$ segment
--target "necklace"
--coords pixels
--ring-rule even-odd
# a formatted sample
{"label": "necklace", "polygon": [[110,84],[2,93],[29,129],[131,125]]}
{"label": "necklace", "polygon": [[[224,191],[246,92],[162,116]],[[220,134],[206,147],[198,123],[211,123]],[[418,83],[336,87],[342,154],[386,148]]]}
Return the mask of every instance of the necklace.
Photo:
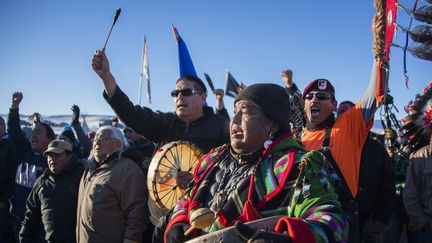
{"label": "necklace", "polygon": [[211,186],[210,191],[212,198],[209,204],[211,210],[216,212],[222,208],[226,204],[228,200],[240,186],[248,178],[256,172],[256,168],[260,161],[260,151],[254,151],[248,154],[242,155],[233,154],[232,152],[225,157],[218,165],[219,170],[215,176],[215,183]]}

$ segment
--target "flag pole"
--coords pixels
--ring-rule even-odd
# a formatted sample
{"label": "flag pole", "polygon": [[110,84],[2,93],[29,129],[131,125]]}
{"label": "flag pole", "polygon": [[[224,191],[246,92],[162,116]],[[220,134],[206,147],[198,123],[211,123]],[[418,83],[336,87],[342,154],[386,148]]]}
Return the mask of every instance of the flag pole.
{"label": "flag pole", "polygon": [[141,103],[142,91],[142,87],[143,75],[140,75],[140,79],[139,92],[139,104],[141,107]]}
{"label": "flag pole", "polygon": [[145,37],[144,35],[143,44],[142,52],[141,67],[140,77],[139,94],[139,105],[141,106],[142,89],[142,85],[144,72],[143,68],[144,62],[145,43]]}

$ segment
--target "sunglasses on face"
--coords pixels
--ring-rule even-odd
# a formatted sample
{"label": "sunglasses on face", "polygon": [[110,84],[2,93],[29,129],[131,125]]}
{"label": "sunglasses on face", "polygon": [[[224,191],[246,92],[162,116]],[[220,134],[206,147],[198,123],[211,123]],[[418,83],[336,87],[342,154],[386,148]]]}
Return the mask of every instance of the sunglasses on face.
{"label": "sunglasses on face", "polygon": [[330,94],[326,93],[309,93],[305,95],[305,99],[308,100],[312,100],[314,96],[315,97],[317,98],[317,99],[322,101],[323,100],[327,100],[331,98],[332,96]]}
{"label": "sunglasses on face", "polygon": [[196,94],[200,94],[204,91],[193,89],[189,89],[190,88],[186,89],[178,90],[174,90],[171,92],[171,96],[174,97],[178,97],[179,94],[182,94],[182,96],[190,96]]}

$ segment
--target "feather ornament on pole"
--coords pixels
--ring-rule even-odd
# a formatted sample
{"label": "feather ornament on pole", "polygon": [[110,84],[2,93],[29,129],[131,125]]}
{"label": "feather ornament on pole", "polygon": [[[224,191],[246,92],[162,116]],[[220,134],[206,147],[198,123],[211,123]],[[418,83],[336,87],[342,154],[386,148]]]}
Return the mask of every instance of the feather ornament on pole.
{"label": "feather ornament on pole", "polygon": [[418,25],[420,26],[416,26],[412,31],[408,31],[410,36],[412,40],[416,42],[423,43],[432,42],[432,26],[424,25]]}
{"label": "feather ornament on pole", "polygon": [[405,12],[409,14],[413,14],[414,18],[419,21],[429,23],[427,24],[432,24],[432,6],[428,6],[426,5],[421,7],[417,9],[411,9],[406,7],[401,4],[398,4],[398,8],[399,7],[404,10],[405,10]]}
{"label": "feather ornament on pole", "polygon": [[404,47],[396,44],[392,44],[393,46],[406,50],[411,53],[414,57],[430,61],[432,61],[432,42],[429,42],[425,43],[418,43],[414,44],[409,47]]}

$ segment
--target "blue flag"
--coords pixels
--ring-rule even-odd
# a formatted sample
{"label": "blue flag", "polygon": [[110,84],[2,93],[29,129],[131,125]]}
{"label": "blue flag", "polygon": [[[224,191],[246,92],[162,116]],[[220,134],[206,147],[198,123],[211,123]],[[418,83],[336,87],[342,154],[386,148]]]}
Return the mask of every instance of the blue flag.
{"label": "blue flag", "polygon": [[178,47],[179,65],[180,77],[187,75],[197,76],[195,69],[188,50],[186,45],[181,37],[178,32],[176,27],[173,24],[172,28]]}

